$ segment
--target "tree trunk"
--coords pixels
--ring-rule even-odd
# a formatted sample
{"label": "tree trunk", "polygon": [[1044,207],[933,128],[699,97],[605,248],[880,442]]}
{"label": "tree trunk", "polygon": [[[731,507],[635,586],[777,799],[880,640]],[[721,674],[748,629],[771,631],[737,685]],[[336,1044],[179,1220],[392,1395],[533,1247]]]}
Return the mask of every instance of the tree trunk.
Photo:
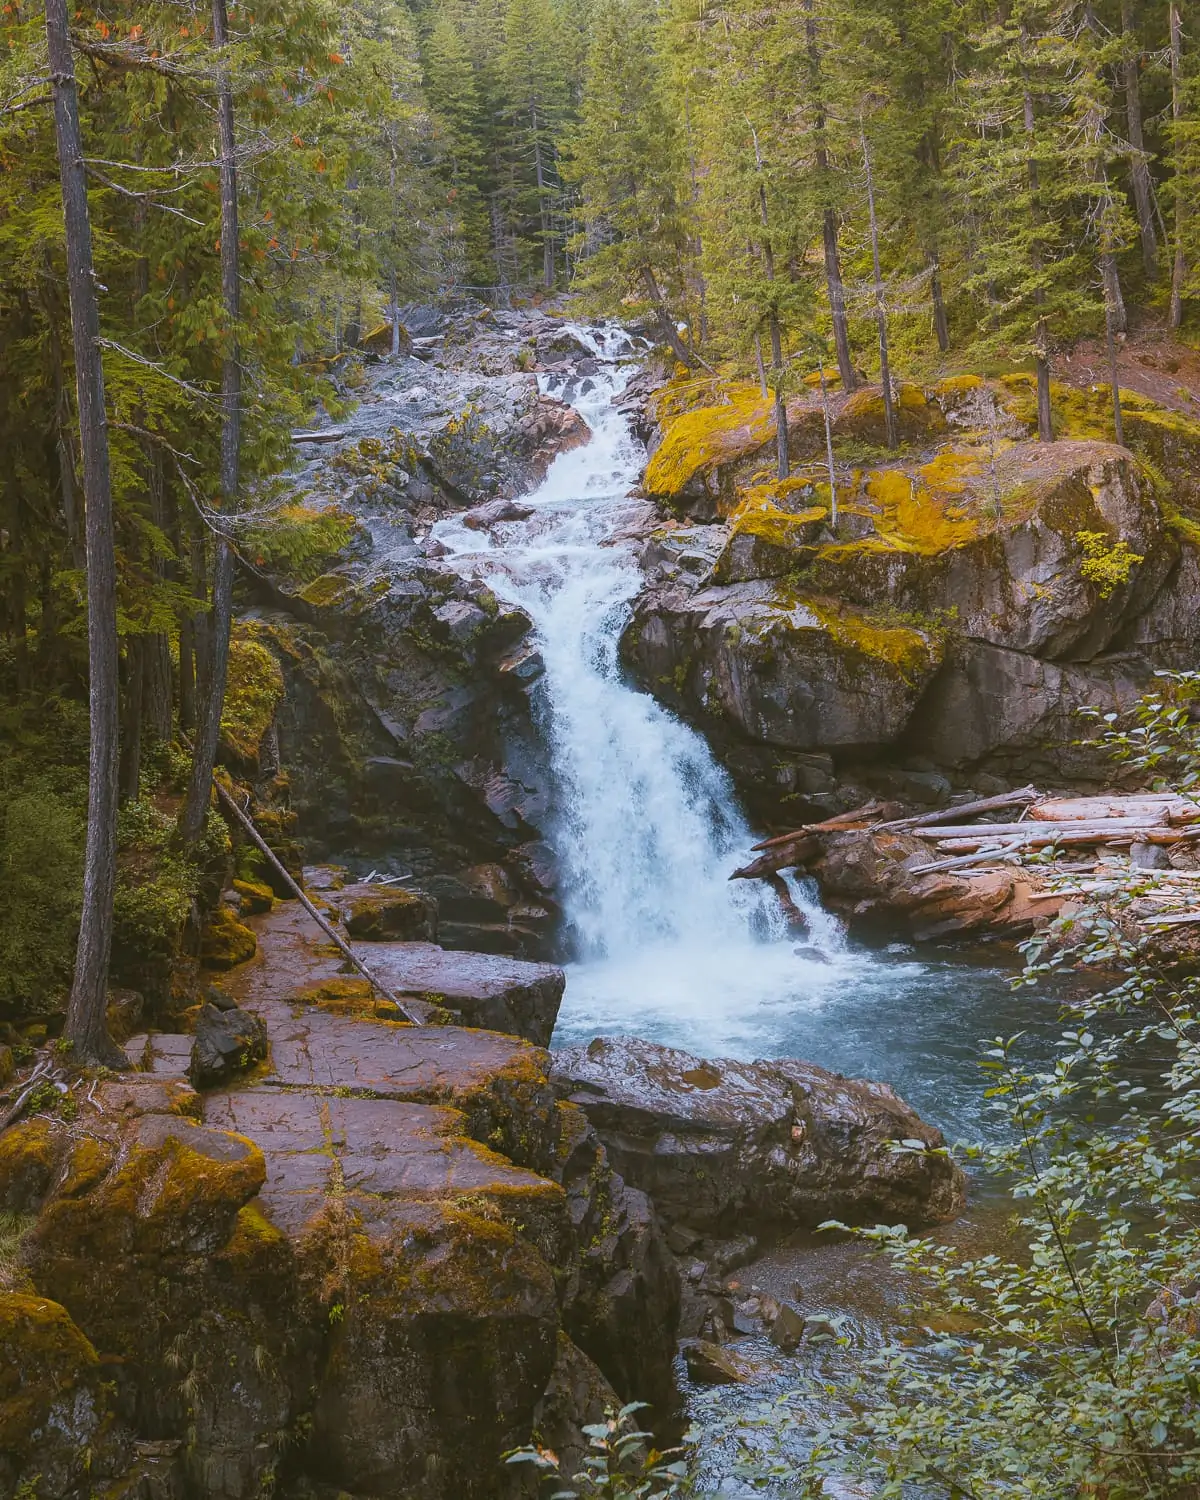
{"label": "tree trunk", "polygon": [[46,300],[46,322],[55,389],[55,433],[61,503],[73,567],[79,569],[85,567],[85,548],[81,534],[80,509],[77,492],[75,462],[71,436],[71,411],[56,311],[52,303]]}
{"label": "tree trunk", "polygon": [[942,283],[940,273],[940,260],[936,249],[930,252],[931,273],[930,278],[930,290],[933,313],[934,329],[940,352],[944,354],[950,350],[950,337]]}
{"label": "tree trunk", "polygon": [[[170,740],[172,729],[172,672],[169,637],[163,633],[154,633],[145,637],[143,720],[144,727],[156,742],[165,743]],[[169,535],[166,489],[162,454],[157,448],[147,454],[151,517],[154,524],[163,535]],[[177,576],[174,562],[156,557],[154,565],[156,578],[161,584]]]}
{"label": "tree trunk", "polygon": [[141,763],[142,713],[145,689],[144,670],[146,637],[134,634],[127,636],[125,646],[125,678],[121,722],[119,793],[122,803],[137,797],[139,787]]}
{"label": "tree trunk", "polygon": [[391,351],[393,358],[399,357],[400,351],[400,334],[398,292],[398,284],[396,271],[393,266],[390,271],[389,284],[389,311],[391,327]]}
{"label": "tree trunk", "polygon": [[[1039,316],[1035,324],[1034,352],[1037,386],[1037,407],[1039,440],[1045,442],[1053,441],[1049,351],[1049,330],[1045,316]],[[1028,173],[1032,197],[1030,211],[1036,222],[1040,217],[1039,194],[1040,190],[1039,175],[1033,149],[1033,141],[1035,126],[1034,103],[1032,94],[1026,90],[1023,103],[1024,127],[1030,146]],[[1043,265],[1040,241],[1035,236],[1030,251],[1031,263],[1036,271]],[[1034,295],[1035,306],[1043,308],[1046,300],[1044,289],[1039,286]]]}
{"label": "tree trunk", "polygon": [[819,362],[819,372],[826,446],[826,455],[830,492],[830,525],[835,533],[838,523],[838,508],[835,461],[833,444],[832,421],[828,395],[828,389],[823,358]]}
{"label": "tree trunk", "polygon": [[[837,219],[832,206],[826,206],[823,217],[823,241],[824,263],[832,326],[840,378],[844,392],[854,391],[858,383],[852,357],[838,242]],[[813,0],[804,0],[806,45],[813,98],[816,102],[815,136],[817,140],[815,163],[819,181],[826,187],[830,169],[828,152],[824,144],[826,113],[822,100],[821,77],[821,62],[816,19],[813,13]]]}
{"label": "tree trunk", "polygon": [[862,131],[861,142],[866,179],[874,284],[875,311],[878,334],[882,392],[883,396],[887,447],[894,450],[899,444],[899,428],[890,372],[888,325],[879,243],[878,224],[870,150],[866,134]]}
{"label": "tree trunk", "polygon": [[1181,8],[1178,0],[1172,0],[1169,16],[1170,28],[1170,55],[1172,98],[1172,118],[1176,134],[1175,141],[1176,162],[1175,169],[1175,207],[1174,242],[1169,317],[1169,326],[1177,331],[1182,325],[1183,289],[1186,281],[1187,269],[1184,241],[1186,219],[1185,196],[1178,163],[1179,137],[1183,115],[1182,42]]}
{"label": "tree trunk", "polygon": [[[789,443],[786,406],[783,391],[783,358],[781,330],[777,310],[772,306],[767,317],[771,344],[774,402],[776,424],[777,474],[780,481],[788,480],[790,473]],[[768,203],[765,185],[762,179],[762,162],[755,138],[756,167],[760,177],[758,185],[760,216],[764,231],[762,249],[768,283],[773,285],[776,279],[773,246],[769,231]]]}
{"label": "tree trunk", "polygon": [[690,368],[694,368],[697,362],[695,357],[682,342],[677,328],[663,297],[653,270],[650,266],[646,265],[642,267],[642,278],[649,300],[654,308],[663,338],[681,363]]}
{"label": "tree trunk", "polygon": [[1136,41],[1132,0],[1121,0],[1121,26],[1127,49],[1122,65],[1129,141],[1132,148],[1132,187],[1141,243],[1143,263],[1147,277],[1153,279],[1157,273],[1158,246],[1154,218],[1153,184],[1145,147],[1139,77],[1140,51],[1135,51],[1130,44]]}
{"label": "tree trunk", "polygon": [[88,809],[81,913],[75,967],[64,1030],[78,1061],[124,1068],[126,1061],[106,1030],[107,982],[112,940],[116,861],[119,736],[119,662],[116,599],[116,567],[104,378],[84,155],[66,0],[46,0],[45,19],[63,208],[83,473],[88,606],[88,647],[90,727]]}
{"label": "tree trunk", "polygon": [[761,395],[764,400],[769,396],[769,389],[763,359],[761,337],[757,331],[754,336],[754,346],[757,377]]}
{"label": "tree trunk", "polygon": [[[218,52],[218,117],[220,153],[221,259],[222,301],[227,324],[222,362],[222,414],[220,473],[223,510],[229,515],[236,511],[240,478],[241,372],[237,325],[240,317],[239,240],[235,123],[232,83],[225,51],[228,45],[226,0],[212,0],[213,40]],[[183,839],[189,844],[197,842],[202,835],[212,793],[212,776],[217,751],[226,688],[235,561],[230,541],[223,534],[215,536],[211,620],[206,680],[194,745],[191,779],[182,822]]]}
{"label": "tree trunk", "polygon": [[1121,404],[1117,362],[1117,348],[1112,311],[1106,300],[1106,342],[1111,396],[1114,420],[1115,440],[1118,445],[1124,446],[1123,414]]}
{"label": "tree trunk", "polygon": [[555,283],[555,258],[546,188],[544,164],[538,117],[536,107],[531,112],[531,127],[533,132],[535,176],[539,202],[539,217],[543,254],[543,280],[546,290],[553,290]]}

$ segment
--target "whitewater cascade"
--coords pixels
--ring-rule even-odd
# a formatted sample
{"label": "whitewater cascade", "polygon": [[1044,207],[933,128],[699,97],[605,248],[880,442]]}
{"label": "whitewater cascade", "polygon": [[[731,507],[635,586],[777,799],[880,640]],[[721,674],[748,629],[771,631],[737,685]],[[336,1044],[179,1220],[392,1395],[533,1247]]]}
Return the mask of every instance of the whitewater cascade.
{"label": "whitewater cascade", "polygon": [[532,619],[545,666],[537,702],[554,774],[556,812],[550,834],[560,863],[563,904],[577,959],[570,967],[564,1021],[570,1028],[620,1030],[655,1019],[658,1031],[695,1043],[698,1022],[710,1041],[735,1041],[743,1029],[736,1019],[782,989],[824,989],[833,983],[842,944],[836,924],[798,883],[791,886],[820,954],[800,952],[775,895],[757,882],[729,882],[729,872],[748,857],[752,839],[727,776],[700,735],[622,677],[619,640],[642,580],[632,534],[645,517],[645,501],[629,498],[646,456],[616,403],[634,368],[632,339],[622,329],[571,329],[602,363],[599,373],[586,377],[541,376],[542,389],[570,400],[592,429],[592,441],[555,459],[541,487],[523,500],[533,515],[478,533],[453,516],[437,524],[435,535],[458,571],[483,578],[500,598],[525,610]]}

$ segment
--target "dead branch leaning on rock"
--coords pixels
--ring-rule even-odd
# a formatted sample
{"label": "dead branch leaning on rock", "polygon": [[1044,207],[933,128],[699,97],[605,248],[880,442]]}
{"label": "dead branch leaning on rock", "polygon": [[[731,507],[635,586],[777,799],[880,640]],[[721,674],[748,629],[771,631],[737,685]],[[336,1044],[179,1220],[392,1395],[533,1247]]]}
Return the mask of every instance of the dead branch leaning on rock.
{"label": "dead branch leaning on rock", "polygon": [[231,812],[241,827],[291,890],[304,908],[326,935],[377,992],[397,1007],[402,1015],[415,1026],[424,1023],[394,994],[376,978],[367,965],[340,936],[320,912],[263,839],[249,817],[225,788],[214,778],[213,784],[223,806]]}

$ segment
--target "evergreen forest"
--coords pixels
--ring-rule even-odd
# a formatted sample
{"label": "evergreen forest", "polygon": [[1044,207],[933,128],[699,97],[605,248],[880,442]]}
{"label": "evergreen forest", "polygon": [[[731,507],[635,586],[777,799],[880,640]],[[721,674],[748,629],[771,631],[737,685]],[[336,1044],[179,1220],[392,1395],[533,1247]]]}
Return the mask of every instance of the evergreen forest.
{"label": "evergreen forest", "polygon": [[[485,1196],[448,1188],[421,1230],[452,1265],[445,1344],[489,1393],[526,1375],[526,1344],[490,1344],[482,1356],[461,1332],[494,1316],[493,1286],[513,1291],[548,1367],[482,1437],[459,1393],[351,1493],[488,1496],[505,1452],[557,1483],[559,1458],[531,1417],[557,1358],[603,1350],[623,1401],[656,1352],[670,1392],[690,1264],[733,1275],[732,1240],[676,1224],[659,1244],[653,1206],[578,1111],[573,1145],[544,1073],[563,974],[502,1027],[500,1005],[456,1012],[432,980],[395,1000],[333,931],[332,884],[305,891],[303,835],[279,752],[280,704],[305,716],[305,773],[332,808],[368,789],[343,826],[397,829],[430,857],[412,889],[362,892],[366,938],[435,948],[439,899],[445,944],[482,964],[562,959],[566,897],[556,906],[552,794],[504,761],[545,727],[528,704],[546,666],[532,615],[467,574],[434,529],[465,514],[464,529],[522,522],[552,460],[594,435],[571,408],[583,380],[609,376],[607,421],[658,424],[638,499],[661,513],[635,537],[650,586],[603,602],[630,627],[606,636],[608,686],[636,682],[707,739],[680,774],[696,846],[771,825],[745,869],[768,880],[781,929],[813,919],[799,907],[799,850],[868,826],[923,837],[952,801],[1024,819],[1042,766],[1068,764],[1073,728],[1089,712],[1116,768],[1046,782],[1052,794],[1096,793],[1130,777],[1194,801],[1200,779],[1194,607],[1200,594],[1200,0],[0,0],[0,1158],[5,1139],[61,1150],[0,1193],[0,1301],[26,1293],[30,1206],[59,1194],[78,1107],[152,1012],[180,1037],[200,1021],[232,1027],[208,989],[257,950],[246,926],[296,897],[361,975],[325,979],[318,1024],[427,1021],[461,1028],[464,1078],[495,1027],[531,1050],[472,1076],[420,1094],[370,1094],[458,1120],[440,1158],[519,1175],[534,1251]],[[1200,1129],[1199,949],[1157,954],[1127,913],[1070,919],[1076,895],[1109,900],[1104,850],[1064,869],[1098,883],[1034,892],[1022,917],[1027,968],[1013,983],[1073,997],[1079,1029],[1056,1043],[1055,1061],[1021,1063],[1012,1039],[994,1038],[984,1087],[1024,1133],[978,1154],[1009,1184],[1037,1231],[998,1271],[991,1252],[962,1264],[943,1245],[928,1257],[896,1230],[867,1231],[960,1322],[929,1333],[938,1362],[878,1355],[873,1392],[796,1460],[786,1410],[747,1473],[763,1493],[1192,1500],[1200,1493],[1195,1142]],[[170,1438],[194,1452],[226,1454],[218,1419],[197,1439],[193,1408],[159,1374],[202,1359],[207,1334],[247,1389],[279,1377],[271,1463],[209,1490],[195,1462],[181,1488],[110,1492],[148,1497],[350,1494],[323,1447],[368,1406],[360,1388],[322,1408],[296,1371],[356,1366],[334,1346],[376,1294],[397,1327],[409,1313],[346,1218],[287,1287],[307,1310],[303,1359],[283,1337],[270,1355],[207,1261],[228,1253],[228,1282],[282,1287],[285,1241],[233,1178],[232,1155],[179,1189],[172,1213],[228,1189],[211,1221],[142,1259],[112,1230],[130,1299],[100,1329],[142,1338],[141,1307],[170,1284],[154,1256],[186,1258],[215,1312],[210,1323],[181,1322],[163,1359],[128,1355],[143,1375],[138,1440]],[[591,1437],[581,1495],[702,1493],[687,1462],[640,1430],[634,1404]],[[1008,761],[920,742],[924,707],[953,670],[978,671],[961,700],[981,719],[1036,704],[1033,729]],[[1040,554],[998,604],[940,594],[962,544],[1002,573],[1064,494],[1084,519],[1064,524],[1062,557]],[[493,480],[500,446],[472,393],[518,408],[530,445],[491,487],[434,474],[429,448],[465,453]],[[403,426],[327,451],[369,393],[428,416],[425,452]],[[954,1204],[965,1181],[938,1132],[887,1140]],[[1155,803],[1126,884],[1166,882],[1168,809]],[[694,623],[690,586],[744,588],[722,630]],[[921,852],[912,878],[996,854],[977,829],[972,843]],[[576,325],[611,320],[636,338],[639,374]],[[962,437],[966,458],[911,446],[936,384],[939,443]],[[485,347],[474,368],[419,369],[457,335]],[[396,515],[389,579],[352,573]],[[1170,418],[1128,388],[1130,360],[1169,391]],[[660,1292],[660,1312],[642,1351],[628,1329],[653,1321],[618,1276]],[[46,1500],[99,1496],[83,1468],[47,1481]],[[268,1067],[265,1023],[250,1022],[236,1066]],[[344,483],[362,514],[320,501],[296,477]],[[1144,1077],[1167,1053],[1176,1079],[1139,1114]],[[791,1091],[778,1151],[807,1149]],[[871,1491],[843,1474],[846,1447],[866,1448]],[[454,1422],[466,1429],[461,1468],[436,1468]],[[146,1167],[146,1181],[193,1162],[182,1146]],[[1195,885],[1170,910],[1186,939],[1195,917]],[[1146,530],[1087,520],[1103,499]],[[363,1102],[339,1072],[322,1107]],[[119,1157],[77,1171],[80,1202]],[[919,505],[944,478],[935,522],[922,532]],[[976,688],[998,660],[1029,674]],[[795,729],[794,698],[832,722]],[[758,600],[781,632],[760,649]],[[1021,481],[1001,496],[997,448]],[[431,1412],[448,1385],[430,1354]],[[838,512],[854,485],[880,503]],[[855,427],[854,391],[879,406]],[[292,1337],[292,1302],[268,1313]],[[1075,968],[1105,992],[1077,997]],[[725,1281],[691,1278],[723,1305]]]}

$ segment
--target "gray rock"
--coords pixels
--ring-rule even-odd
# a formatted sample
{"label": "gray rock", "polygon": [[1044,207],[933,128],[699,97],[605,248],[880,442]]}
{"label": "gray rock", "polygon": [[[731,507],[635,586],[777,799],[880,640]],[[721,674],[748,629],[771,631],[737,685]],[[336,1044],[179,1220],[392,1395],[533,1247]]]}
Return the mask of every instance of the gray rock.
{"label": "gray rock", "polygon": [[769,1336],[771,1343],[783,1353],[791,1353],[798,1347],[804,1335],[806,1324],[806,1317],[789,1303],[783,1303],[779,1308],[777,1315],[770,1325]]}
{"label": "gray rock", "polygon": [[689,1379],[698,1384],[714,1385],[735,1384],[751,1384],[761,1379],[762,1371],[758,1365],[729,1349],[704,1340],[686,1343],[683,1351]]}
{"label": "gray rock", "polygon": [[759,581],[703,589],[693,594],[683,588],[644,597],[622,642],[623,654],[646,685],[672,698],[699,720],[734,729],[751,741],[808,752],[888,744],[903,731],[942,658],[942,645],[934,632],[904,628],[883,629],[805,601],[790,585]]}
{"label": "gray rock", "polygon": [[205,1004],[196,1022],[188,1074],[189,1079],[196,1088],[209,1087],[226,1081],[240,1071],[265,1058],[267,1049],[266,1028],[260,1018],[238,1008],[220,1010],[211,1004]]}
{"label": "gray rock", "polygon": [[[664,1220],[714,1231],[812,1225],[832,1217],[871,1222],[934,1222],[956,1217],[964,1203],[964,1175],[942,1151],[943,1139],[884,1084],[845,1078],[796,1059],[749,1063],[726,1059],[708,1062],[675,1049],[627,1038],[598,1038],[586,1046],[565,1049],[555,1055],[552,1078],[560,1094],[583,1109],[603,1140],[618,1172],[649,1194]],[[895,1145],[916,1140],[926,1149],[897,1151]]]}

